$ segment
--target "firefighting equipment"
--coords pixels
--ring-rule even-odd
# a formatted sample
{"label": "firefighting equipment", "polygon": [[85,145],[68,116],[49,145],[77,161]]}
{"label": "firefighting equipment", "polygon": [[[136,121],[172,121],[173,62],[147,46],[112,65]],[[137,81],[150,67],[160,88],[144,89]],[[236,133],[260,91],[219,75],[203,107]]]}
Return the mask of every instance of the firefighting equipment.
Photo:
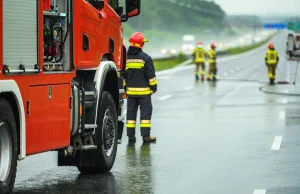
{"label": "firefighting equipment", "polygon": [[[199,80],[199,66],[201,65],[202,70],[201,73],[201,79],[204,80],[205,72],[205,62],[206,52],[204,48],[200,47],[201,48],[197,47],[199,48],[195,48],[193,52],[194,62],[196,67],[195,68],[195,74],[196,80]],[[202,45],[202,44],[200,41],[198,44]]]}
{"label": "firefighting equipment", "polygon": [[130,46],[139,48],[143,48],[144,43],[147,42],[148,42],[148,41],[141,32],[137,32],[133,34],[132,35],[129,40],[130,44]]}
{"label": "firefighting equipment", "polygon": [[216,80],[217,72],[216,55],[216,51],[215,49],[216,47],[214,43],[212,43],[211,47],[213,47],[209,50],[208,55],[209,61],[208,59],[209,65],[209,71],[207,75],[207,80],[211,80],[211,76],[213,76],[213,80]]}
{"label": "firefighting equipment", "polygon": [[140,113],[141,111],[140,120],[141,136],[143,136],[143,140],[148,142],[152,142],[156,141],[156,138],[150,136],[151,127],[152,105],[151,98],[151,94],[157,92],[157,82],[155,72],[155,70],[152,59],[150,56],[143,52],[141,48],[135,47],[130,46],[127,53],[126,70],[121,72],[121,76],[124,80],[125,89],[128,97],[127,100],[127,121],[126,125],[127,131],[127,136],[129,137],[129,141],[136,141],[135,134],[136,122],[138,107],[140,107]]}
{"label": "firefighting equipment", "polygon": [[278,52],[274,49],[274,45],[271,44],[267,47],[269,47],[269,49],[266,54],[265,59],[266,64],[268,68],[268,75],[270,82],[270,84],[274,84],[274,83],[276,76],[276,68],[279,61],[279,57]]}

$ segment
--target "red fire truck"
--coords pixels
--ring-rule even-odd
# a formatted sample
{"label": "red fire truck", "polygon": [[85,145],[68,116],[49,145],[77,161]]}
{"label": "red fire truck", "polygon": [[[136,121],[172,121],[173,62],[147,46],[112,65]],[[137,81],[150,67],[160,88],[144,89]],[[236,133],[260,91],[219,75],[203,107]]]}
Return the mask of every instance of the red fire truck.
{"label": "red fire truck", "polygon": [[0,105],[0,193],[8,193],[12,191],[15,180],[18,160],[23,160],[26,156],[49,151],[58,151],[58,166],[76,166],[81,173],[104,173],[110,171],[114,163],[118,144],[121,140],[124,125],[122,112],[123,102],[126,97],[123,87],[123,80],[117,74],[124,68],[126,59],[126,50],[123,44],[123,31],[122,22],[126,22],[129,18],[140,14],[140,0],[125,0],[125,7],[119,4],[119,0],[0,0],[0,13]]}

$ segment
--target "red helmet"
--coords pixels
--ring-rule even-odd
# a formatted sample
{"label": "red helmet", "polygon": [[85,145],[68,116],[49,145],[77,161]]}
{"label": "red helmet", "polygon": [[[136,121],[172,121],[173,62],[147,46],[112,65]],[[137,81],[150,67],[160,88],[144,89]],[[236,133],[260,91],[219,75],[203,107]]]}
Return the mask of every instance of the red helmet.
{"label": "red helmet", "polygon": [[268,46],[269,49],[274,49],[274,46],[271,42]]}
{"label": "red helmet", "polygon": [[148,42],[148,41],[141,32],[136,32],[133,34],[132,35],[129,40],[130,44],[130,46],[136,47],[138,48],[142,48],[144,43],[144,42]]}
{"label": "red helmet", "polygon": [[211,46],[212,48],[216,48],[216,44],[214,43],[212,43]]}
{"label": "red helmet", "polygon": [[198,43],[197,41],[197,46],[198,48],[202,48],[202,44],[203,45],[201,41],[199,41]]}

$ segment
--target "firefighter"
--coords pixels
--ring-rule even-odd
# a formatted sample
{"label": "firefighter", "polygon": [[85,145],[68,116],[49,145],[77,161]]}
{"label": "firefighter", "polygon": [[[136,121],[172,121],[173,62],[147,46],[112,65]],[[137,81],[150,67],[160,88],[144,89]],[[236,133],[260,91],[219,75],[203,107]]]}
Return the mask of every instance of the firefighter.
{"label": "firefighter", "polygon": [[126,125],[127,131],[127,135],[131,143],[136,141],[135,133],[137,112],[140,106],[140,126],[141,134],[144,142],[156,142],[156,137],[150,136],[151,126],[152,109],[151,95],[157,91],[157,83],[154,65],[151,57],[142,50],[144,43],[149,41],[140,32],[136,32],[131,36],[129,40],[130,44],[127,54],[126,69],[121,75],[124,80],[124,84],[128,98],[127,99],[127,121]]}
{"label": "firefighter", "polygon": [[196,68],[195,66],[195,77],[198,82],[199,78],[199,66],[201,65],[202,70],[201,73],[201,80],[204,81],[205,77],[205,62],[206,52],[204,48],[203,47],[202,42],[199,41],[197,44],[197,48],[195,48],[193,52],[193,57]]}
{"label": "firefighter", "polygon": [[268,68],[268,75],[270,82],[270,84],[274,84],[274,83],[276,76],[276,68],[279,61],[279,56],[272,43],[271,42],[268,46],[268,50],[265,57],[265,61]]}
{"label": "firefighter", "polygon": [[209,61],[208,59],[209,65],[209,71],[207,75],[207,80],[209,81],[211,80],[211,76],[212,76],[214,81],[216,81],[217,72],[216,55],[216,45],[217,44],[213,43],[212,42],[210,50],[208,51],[208,55]]}

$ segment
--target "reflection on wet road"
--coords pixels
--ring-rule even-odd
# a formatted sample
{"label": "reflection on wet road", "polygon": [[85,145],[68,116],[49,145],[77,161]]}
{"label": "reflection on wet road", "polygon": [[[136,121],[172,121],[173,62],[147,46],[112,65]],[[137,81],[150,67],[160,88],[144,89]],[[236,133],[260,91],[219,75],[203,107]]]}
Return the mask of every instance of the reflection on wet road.
{"label": "reflection on wet road", "polygon": [[[59,194],[70,193],[123,193],[127,194],[136,193],[200,193],[223,194],[293,194],[300,193],[300,97],[291,94],[300,94],[300,88],[290,85],[279,85],[273,86],[265,85],[268,81],[266,67],[264,63],[265,48],[258,51],[239,57],[224,58],[218,63],[220,82],[194,82],[193,67],[186,67],[173,71],[158,74],[159,84],[159,91],[153,97],[154,109],[152,134],[158,137],[157,144],[143,144],[139,136],[136,144],[128,144],[125,132],[123,142],[118,148],[118,153],[115,164],[111,172],[103,175],[81,175],[75,167],[56,167],[56,152],[51,152],[29,157],[19,163],[15,193],[21,194],[28,193],[55,193]],[[283,61],[285,35],[279,35],[274,40],[275,47],[280,51],[281,61],[278,70],[278,81],[286,80],[293,82],[296,64]],[[274,93],[280,93],[288,95],[274,95]],[[258,90],[262,85],[264,90]]]}

